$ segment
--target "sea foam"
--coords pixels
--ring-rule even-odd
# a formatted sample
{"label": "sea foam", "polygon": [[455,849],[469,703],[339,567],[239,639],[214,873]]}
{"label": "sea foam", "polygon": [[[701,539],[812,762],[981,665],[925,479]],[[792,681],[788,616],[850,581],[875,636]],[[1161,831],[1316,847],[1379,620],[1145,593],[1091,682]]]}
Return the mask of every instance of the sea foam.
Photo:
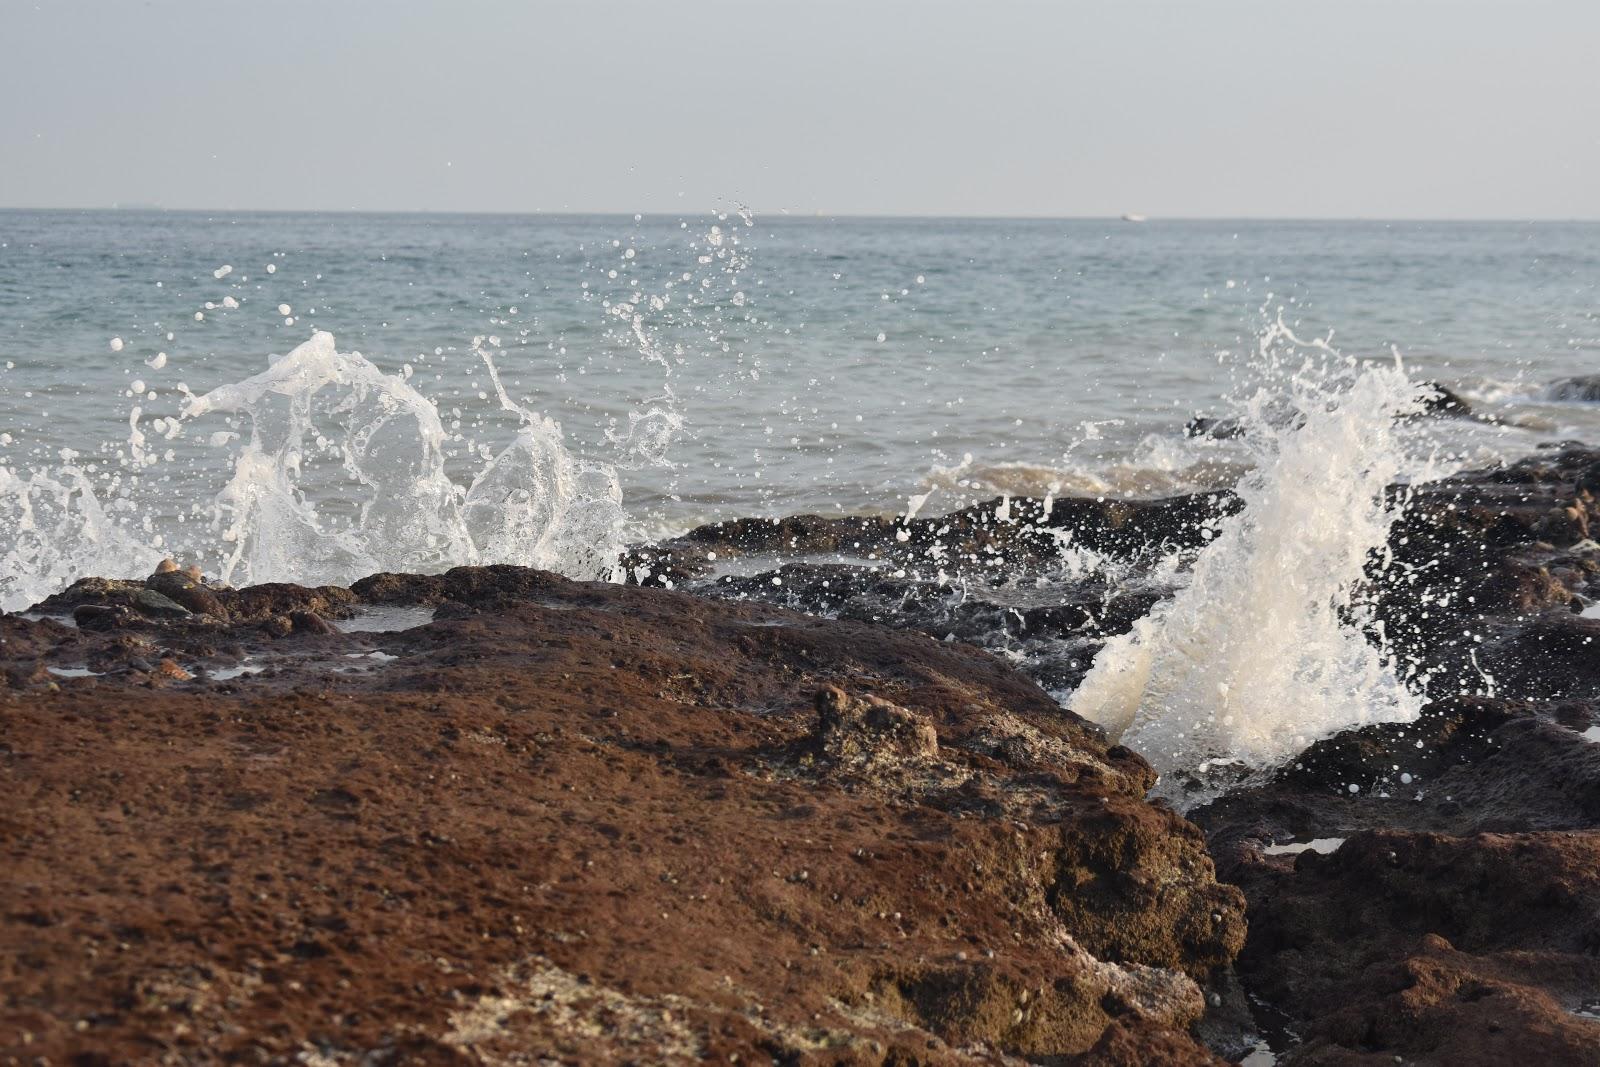
{"label": "sea foam", "polygon": [[1281,385],[1258,387],[1242,410],[1257,465],[1237,484],[1243,510],[1217,524],[1212,541],[1194,559],[1187,583],[1131,629],[1108,642],[1067,704],[1143,755],[1165,776],[1158,791],[1181,803],[1193,803],[1252,770],[1271,768],[1321,737],[1356,724],[1415,719],[1421,707],[1383,646],[1362,591],[1373,569],[1382,569],[1382,555],[1401,506],[1388,487],[1430,476],[1430,463],[1403,447],[1396,420],[1419,410],[1419,389],[1399,364],[1364,364],[1344,359],[1322,342],[1302,343],[1279,321],[1262,336],[1259,355]]}

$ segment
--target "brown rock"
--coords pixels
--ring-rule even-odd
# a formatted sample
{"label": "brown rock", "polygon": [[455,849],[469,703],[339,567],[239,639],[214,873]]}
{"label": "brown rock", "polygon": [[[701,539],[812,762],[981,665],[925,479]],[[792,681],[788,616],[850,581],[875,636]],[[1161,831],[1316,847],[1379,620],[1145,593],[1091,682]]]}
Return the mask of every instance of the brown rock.
{"label": "brown rock", "polygon": [[183,572],[171,571],[152,575],[145,583],[147,588],[158,593],[193,613],[220,618],[226,617],[227,612],[218,595],[194,578]]}
{"label": "brown rock", "polygon": [[818,749],[829,758],[837,761],[869,763],[890,759],[927,760],[937,757],[939,750],[937,731],[926,717],[876,697],[852,698],[837,686],[827,686],[818,692],[815,701],[818,711],[818,725],[815,737]]}
{"label": "brown rock", "polygon": [[[408,584],[444,605],[433,625],[384,636],[385,660],[369,660],[370,636],[332,632],[284,652],[261,629],[297,629],[289,610],[250,616],[266,623],[141,622],[184,659],[212,646],[278,663],[274,672],[207,684],[148,688],[148,675],[107,674],[92,685],[8,692],[0,770],[20,803],[1,815],[0,967],[0,1056],[137,1063],[166,1048],[178,1058],[293,1060],[307,1049],[354,1062],[511,1062],[537,1048],[568,1061],[978,1063],[1023,1056],[1115,1064],[1141,1046],[1160,1064],[1216,1063],[1186,1032],[1202,1011],[1202,983],[1232,955],[1240,932],[1236,892],[1217,884],[1197,832],[1172,813],[1143,803],[1149,767],[1116,750],[993,656],[878,627],[648,589],[576,584],[539,573],[486,567]],[[1,647],[85,660],[132,653],[103,635],[18,619]],[[338,595],[284,589],[237,593],[241,605],[339,603]],[[988,755],[1000,735],[1027,738],[1025,766]]]}

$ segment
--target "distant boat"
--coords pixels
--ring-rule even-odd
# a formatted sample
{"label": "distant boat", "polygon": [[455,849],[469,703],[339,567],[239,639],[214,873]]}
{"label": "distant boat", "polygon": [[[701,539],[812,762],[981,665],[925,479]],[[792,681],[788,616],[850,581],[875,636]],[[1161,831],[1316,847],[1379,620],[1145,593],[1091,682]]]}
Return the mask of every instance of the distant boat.
{"label": "distant boat", "polygon": [[1147,216],[1135,213],[1128,213],[1121,216],[1122,221],[1140,223],[1147,221]]}

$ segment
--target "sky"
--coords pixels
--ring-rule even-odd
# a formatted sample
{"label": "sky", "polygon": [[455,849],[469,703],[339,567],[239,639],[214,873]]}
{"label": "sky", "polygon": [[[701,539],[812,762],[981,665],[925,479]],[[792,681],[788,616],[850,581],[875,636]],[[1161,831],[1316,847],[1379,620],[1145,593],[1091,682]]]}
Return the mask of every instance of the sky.
{"label": "sky", "polygon": [[748,0],[449,0],[54,0],[0,0],[0,206],[393,211],[692,212],[743,204],[763,214],[1384,218],[1600,218],[1600,4],[1592,0],[1107,0],[1103,2]]}

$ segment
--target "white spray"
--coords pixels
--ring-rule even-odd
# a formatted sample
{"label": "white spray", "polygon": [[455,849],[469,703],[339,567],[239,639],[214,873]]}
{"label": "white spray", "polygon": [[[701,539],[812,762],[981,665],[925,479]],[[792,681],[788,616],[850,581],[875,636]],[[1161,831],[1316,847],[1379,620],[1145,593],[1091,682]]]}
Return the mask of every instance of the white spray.
{"label": "white spray", "polygon": [[1302,343],[1279,320],[1261,339],[1261,361],[1275,368],[1312,350],[1282,391],[1258,390],[1245,406],[1258,464],[1238,485],[1244,510],[1220,523],[1215,538],[1195,559],[1189,584],[1101,651],[1068,705],[1146,757],[1165,778],[1159,792],[1192,802],[1216,791],[1205,787],[1184,797],[1177,772],[1193,772],[1204,782],[1208,769],[1231,764],[1270,769],[1316,739],[1355,724],[1415,719],[1421,701],[1402,684],[1389,657],[1362,632],[1374,622],[1358,594],[1369,560],[1385,546],[1399,507],[1385,493],[1391,484],[1427,477],[1428,465],[1408,459],[1397,437],[1396,418],[1419,410],[1418,388],[1399,365],[1362,365],[1338,356],[1325,342]]}
{"label": "white spray", "polygon": [[[339,353],[332,335],[321,331],[260,374],[193,399],[183,409],[186,420],[214,413],[242,414],[250,420],[250,437],[236,458],[233,476],[216,500],[221,540],[231,547],[222,564],[222,577],[238,581],[346,582],[380,570],[428,572],[488,560],[557,569],[577,578],[604,577],[623,542],[622,496],[610,469],[576,460],[565,448],[559,426],[511,404],[501,389],[501,401],[525,420],[514,441],[487,463],[464,492],[445,472],[445,433],[435,406],[398,376],[386,374],[358,353]],[[340,455],[349,493],[336,502],[356,507],[353,516],[314,501],[305,490],[302,467],[308,446],[331,442]],[[318,431],[316,417],[335,420],[340,428],[330,438]],[[331,403],[318,398],[331,389]]]}

